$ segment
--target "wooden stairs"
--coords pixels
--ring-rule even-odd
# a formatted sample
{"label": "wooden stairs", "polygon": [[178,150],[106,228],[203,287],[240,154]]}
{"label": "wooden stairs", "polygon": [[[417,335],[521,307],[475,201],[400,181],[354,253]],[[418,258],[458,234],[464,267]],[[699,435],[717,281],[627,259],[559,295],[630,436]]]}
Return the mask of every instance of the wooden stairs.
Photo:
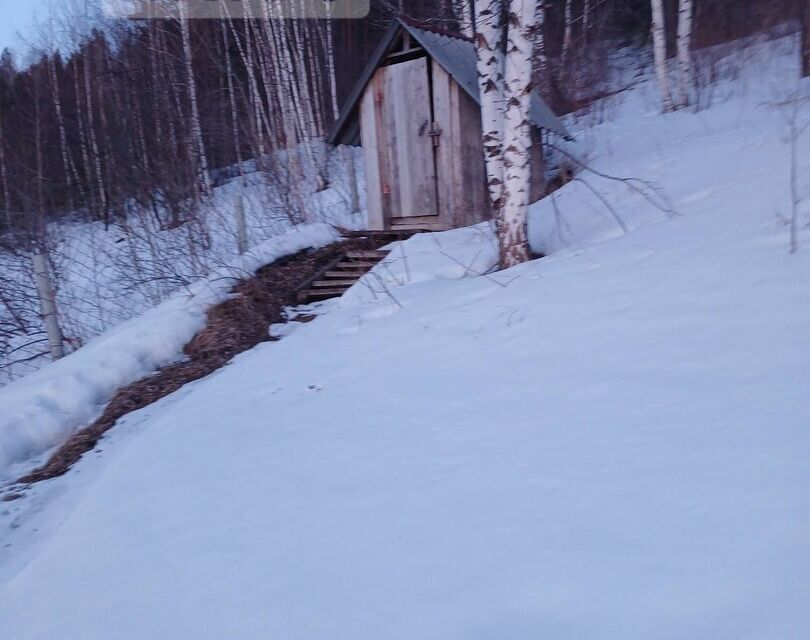
{"label": "wooden stairs", "polygon": [[375,231],[347,232],[343,234],[346,239],[346,250],[298,287],[297,292],[297,300],[299,304],[307,304],[340,296],[387,256],[389,252],[380,248],[394,242],[406,239],[427,229],[416,228],[390,231]]}

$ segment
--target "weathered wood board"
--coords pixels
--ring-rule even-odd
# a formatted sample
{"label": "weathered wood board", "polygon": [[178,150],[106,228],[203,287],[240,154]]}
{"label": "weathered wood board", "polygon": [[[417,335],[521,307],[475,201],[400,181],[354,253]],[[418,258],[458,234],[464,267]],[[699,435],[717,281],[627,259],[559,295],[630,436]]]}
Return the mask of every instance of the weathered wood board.
{"label": "weathered wood board", "polygon": [[385,228],[384,209],[378,150],[380,143],[375,105],[375,92],[376,78],[382,73],[379,69],[377,74],[362,98],[360,109],[361,137],[364,154],[367,197],[367,205],[368,225],[369,229],[381,230]]}
{"label": "weathered wood board", "polygon": [[420,58],[385,66],[385,88],[381,108],[384,114],[386,142],[384,146],[388,157],[388,176],[392,193],[389,215],[391,219],[417,216],[437,214],[436,175],[432,140],[429,134],[432,127],[430,94],[428,82],[427,58]]}

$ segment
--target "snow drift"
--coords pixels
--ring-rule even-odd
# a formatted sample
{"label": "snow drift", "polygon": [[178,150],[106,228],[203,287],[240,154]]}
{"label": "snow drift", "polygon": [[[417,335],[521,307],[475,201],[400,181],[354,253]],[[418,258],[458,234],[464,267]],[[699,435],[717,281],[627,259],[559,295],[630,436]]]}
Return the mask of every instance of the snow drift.
{"label": "snow drift", "polygon": [[[803,226],[799,254],[788,254],[789,163],[778,91],[797,90],[794,42],[760,44],[742,78],[718,87],[718,102],[705,112],[660,115],[655,85],[643,84],[623,96],[612,122],[572,127],[594,166],[614,175],[636,175],[664,185],[679,215],[667,216],[619,182],[591,180],[631,231],[626,235],[586,185],[576,181],[533,208],[529,234],[548,257],[502,273],[486,274],[494,255],[487,227],[414,238],[395,249],[390,262],[350,293],[323,315],[280,340],[240,355],[230,366],[122,422],[98,452],[55,483],[35,487],[0,515],[0,637],[24,640],[65,636],[84,640],[157,637],[395,640],[712,638],[717,640],[804,638],[810,625],[810,400],[810,238]],[[810,157],[810,137],[801,140],[801,161]]]}
{"label": "snow drift", "polygon": [[67,357],[0,389],[0,479],[8,472],[11,464],[40,453],[60,442],[73,430],[91,421],[117,389],[181,357],[183,347],[205,324],[206,310],[225,298],[236,280],[253,274],[258,268],[284,256],[309,247],[320,247],[338,240],[338,233],[328,224],[306,225],[264,242],[233,263],[142,315],[126,322],[100,336]]}

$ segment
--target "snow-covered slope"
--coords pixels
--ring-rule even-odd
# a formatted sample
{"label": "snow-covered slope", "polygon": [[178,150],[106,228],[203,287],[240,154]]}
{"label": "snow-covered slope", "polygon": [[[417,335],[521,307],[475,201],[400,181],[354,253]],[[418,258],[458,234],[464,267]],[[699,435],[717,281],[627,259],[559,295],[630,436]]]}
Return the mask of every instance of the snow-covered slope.
{"label": "snow-covered slope", "polygon": [[[602,171],[654,180],[666,188],[679,215],[669,218],[618,182],[589,179],[632,230],[624,235],[585,184],[571,183],[549,201],[534,207],[530,235],[551,256],[506,272],[482,276],[495,256],[487,227],[416,237],[395,250],[391,262],[320,317],[278,342],[261,345],[216,374],[130,417],[67,477],[38,486],[0,515],[0,638],[115,638],[482,639],[804,638],[810,625],[810,399],[810,235],[803,226],[799,254],[787,252],[788,158],[782,112],[767,105],[797,87],[793,51],[785,40],[759,47],[753,64],[712,109],[696,114],[659,115],[649,83],[624,96],[614,121],[579,132],[580,147]],[[800,142],[801,162],[810,158],[810,136]]]}
{"label": "snow-covered slope", "polygon": [[[229,167],[231,177],[220,175],[221,182],[206,199],[198,204],[193,216],[182,225],[166,228],[171,214],[132,203],[125,220],[116,216],[111,224],[84,221],[84,216],[50,223],[48,231],[57,308],[68,351],[74,351],[125,321],[146,313],[181,289],[205,279],[209,274],[238,261],[236,213],[237,199],[241,200],[248,246],[255,247],[293,228],[293,219],[363,229],[366,212],[350,212],[347,169],[343,150],[334,150],[328,164],[328,188],[316,192],[312,168],[304,164],[305,179],[298,184],[299,197],[292,197],[278,174],[270,166],[259,172],[252,161],[244,162],[240,177],[236,167]],[[37,293],[31,272],[31,256],[25,251],[10,252],[0,245],[0,387],[49,364]],[[362,151],[355,148],[352,155],[359,168],[362,189]],[[284,152],[277,152],[267,162],[285,164]]]}
{"label": "snow-covered slope", "polygon": [[232,264],[220,268],[206,279],[198,281],[151,310],[104,333],[79,350],[5,387],[0,387],[0,479],[16,477],[12,464],[42,453],[62,441],[75,430],[91,422],[118,389],[183,357],[183,348],[205,324],[207,309],[227,298],[235,282],[279,258],[305,248],[320,247],[338,240],[339,235],[331,225],[311,224],[283,233],[259,245],[244,255],[232,259]]}

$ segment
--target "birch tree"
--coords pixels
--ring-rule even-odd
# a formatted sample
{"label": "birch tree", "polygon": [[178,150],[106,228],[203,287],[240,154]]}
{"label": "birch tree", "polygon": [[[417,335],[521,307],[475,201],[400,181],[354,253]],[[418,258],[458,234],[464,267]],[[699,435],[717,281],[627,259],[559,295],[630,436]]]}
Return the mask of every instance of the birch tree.
{"label": "birch tree", "polygon": [[546,0],[536,0],[536,15],[535,20],[536,26],[535,41],[536,57],[539,74],[542,80],[545,84],[544,89],[548,89],[548,84],[550,80],[550,72],[546,47],[545,36],[545,28]]}
{"label": "birch tree", "polygon": [[802,77],[810,77],[810,0],[799,0],[800,4],[800,21],[801,25],[800,34],[800,45],[801,73]]}
{"label": "birch tree", "polygon": [[179,18],[183,49],[183,59],[186,78],[188,96],[190,105],[192,146],[196,172],[204,193],[210,193],[211,187],[207,157],[202,134],[202,130],[193,65],[190,29],[189,23],[188,0],[179,0]]}
{"label": "birch tree", "polygon": [[506,0],[499,2],[489,0],[477,0],[476,5],[476,41],[478,77],[482,117],[482,136],[490,197],[495,215],[501,268],[508,268],[529,259],[526,224],[531,174],[530,168],[531,128],[529,110],[532,88],[531,76],[537,6],[534,0]]}
{"label": "birch tree", "polygon": [[532,64],[533,42],[536,8],[534,0],[511,0],[509,5],[507,47],[505,66],[505,129],[503,141],[503,162],[505,169],[504,202],[498,230],[501,266],[505,268],[527,261],[530,257],[527,236],[527,212],[530,194],[531,123],[529,118],[532,87]]}
{"label": "birch tree", "polygon": [[673,97],[667,65],[667,41],[666,18],[664,7],[664,0],[651,0],[653,49],[656,74],[662,99],[662,105],[665,112],[687,107],[691,102],[691,96],[693,84],[693,69],[691,53],[691,45],[694,5],[692,0],[679,0],[677,5],[678,11],[677,32],[676,37],[678,70],[677,79],[677,97]]}
{"label": "birch tree", "polygon": [[565,0],[564,17],[564,28],[563,41],[562,56],[563,66],[567,62],[573,39],[573,4],[572,0]]}
{"label": "birch tree", "polygon": [[474,24],[472,10],[471,0],[454,0],[454,11],[459,27],[459,33],[468,38],[473,38],[474,34]]}
{"label": "birch tree", "polygon": [[[9,184],[7,164],[5,151],[6,143],[3,126],[3,117],[2,108],[0,108],[0,194],[2,194],[2,199],[5,225],[8,230],[12,229],[13,225]],[[0,107],[2,107],[2,103],[4,96],[0,92]]]}
{"label": "birch tree", "polygon": [[667,70],[667,55],[665,18],[663,0],[651,0],[652,16],[652,32],[654,61],[655,69],[661,95],[664,112],[673,111],[674,105],[669,84],[669,78]]}
{"label": "birch tree", "polygon": [[504,117],[503,110],[504,88],[504,15],[501,0],[476,0],[475,8],[476,18],[476,29],[475,40],[477,55],[477,70],[480,98],[482,126],[482,135],[488,187],[493,210],[497,215],[500,211],[504,177],[503,156],[503,139]]}
{"label": "birch tree", "polygon": [[583,0],[582,29],[582,36],[583,42],[587,45],[589,40],[589,36],[591,17],[591,0]]}
{"label": "birch tree", "polygon": [[680,0],[679,5],[677,36],[677,52],[679,71],[679,107],[683,108],[688,106],[691,102],[691,94],[693,83],[693,71],[691,53],[691,44],[693,13],[693,0]]}

